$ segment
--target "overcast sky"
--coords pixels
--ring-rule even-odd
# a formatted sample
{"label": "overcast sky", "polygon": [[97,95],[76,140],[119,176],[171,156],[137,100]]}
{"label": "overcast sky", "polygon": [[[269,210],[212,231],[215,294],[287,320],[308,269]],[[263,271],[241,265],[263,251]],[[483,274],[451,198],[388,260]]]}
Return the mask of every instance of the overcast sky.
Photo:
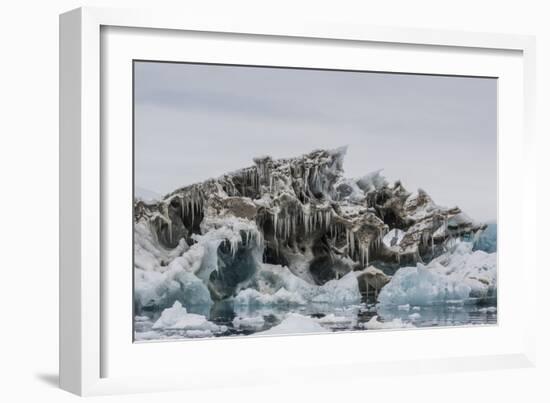
{"label": "overcast sky", "polygon": [[319,148],[334,148],[344,145],[349,146],[344,165],[346,177],[356,177],[381,168],[389,181],[400,179],[410,192],[423,187],[438,204],[458,207],[477,220],[496,220],[497,193],[497,162],[496,79],[267,68],[166,63],[136,62],[135,70],[135,186],[163,194],[182,186],[220,175],[226,172],[252,165],[252,157],[267,154],[276,158],[300,155]]}

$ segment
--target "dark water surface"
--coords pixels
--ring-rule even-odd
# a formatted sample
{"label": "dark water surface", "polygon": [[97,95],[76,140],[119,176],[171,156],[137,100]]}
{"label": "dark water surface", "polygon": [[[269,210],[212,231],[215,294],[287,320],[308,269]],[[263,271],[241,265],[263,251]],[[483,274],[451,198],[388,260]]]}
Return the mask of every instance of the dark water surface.
{"label": "dark water surface", "polygon": [[[384,307],[363,303],[356,305],[336,307],[323,304],[313,304],[297,307],[235,307],[229,302],[219,302],[210,307],[198,307],[188,308],[189,312],[198,313],[203,315],[216,324],[226,326],[227,330],[214,336],[246,336],[261,332],[279,324],[289,312],[295,313],[315,319],[321,326],[334,332],[347,331],[369,331],[368,322],[376,316],[376,321],[385,324],[375,329],[414,328],[483,325],[497,325],[497,316],[496,301],[491,301],[482,306],[475,304],[449,304],[433,306],[412,306]],[[141,312],[135,323],[135,341],[189,338],[184,331],[171,329],[153,330],[152,326],[160,316],[160,312]],[[235,326],[234,321],[236,317],[241,319],[254,318],[262,318],[263,322],[256,326]]]}

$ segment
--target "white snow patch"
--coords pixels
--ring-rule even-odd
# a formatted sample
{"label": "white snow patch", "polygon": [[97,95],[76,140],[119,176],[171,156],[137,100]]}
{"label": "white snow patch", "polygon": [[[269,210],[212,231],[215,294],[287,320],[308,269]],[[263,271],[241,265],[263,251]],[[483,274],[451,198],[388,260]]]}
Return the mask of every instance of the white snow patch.
{"label": "white snow patch", "polygon": [[396,228],[388,232],[383,238],[383,242],[385,246],[391,249],[395,249],[397,250],[404,236],[405,236],[405,232],[401,230]]}

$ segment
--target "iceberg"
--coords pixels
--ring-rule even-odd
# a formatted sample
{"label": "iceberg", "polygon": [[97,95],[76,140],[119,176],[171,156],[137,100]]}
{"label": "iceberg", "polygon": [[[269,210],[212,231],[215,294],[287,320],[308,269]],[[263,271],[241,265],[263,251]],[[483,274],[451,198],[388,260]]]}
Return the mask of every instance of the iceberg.
{"label": "iceberg", "polygon": [[[287,332],[295,325],[298,330],[326,328],[337,330],[354,327],[366,318],[349,312],[350,307],[374,302],[402,313],[405,317],[423,305],[460,304],[473,299],[492,299],[496,294],[496,255],[490,252],[497,243],[485,239],[482,232],[487,226],[472,220],[457,207],[448,208],[435,203],[425,191],[408,192],[399,180],[390,184],[379,171],[351,179],[344,177],[343,164],[346,147],[332,150],[318,150],[296,157],[276,159],[266,156],[254,158],[251,165],[219,176],[176,189],[162,197],[148,198],[138,191],[134,204],[134,300],[136,331],[144,338],[204,337],[232,332],[243,333],[260,331],[283,318],[283,322],[269,330]],[[371,328],[401,324],[369,321]],[[233,322],[229,329],[209,321],[214,317],[221,323]],[[292,311],[319,317],[289,316]],[[364,305],[365,312],[377,311],[377,306]],[[144,316],[158,318],[155,323]]]}

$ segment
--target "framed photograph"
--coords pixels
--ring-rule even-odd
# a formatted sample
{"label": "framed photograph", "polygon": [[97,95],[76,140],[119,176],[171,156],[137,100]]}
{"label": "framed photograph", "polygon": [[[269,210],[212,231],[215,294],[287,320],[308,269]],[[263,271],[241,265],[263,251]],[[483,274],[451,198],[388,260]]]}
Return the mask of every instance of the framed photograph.
{"label": "framed photograph", "polygon": [[[207,387],[286,380],[296,376],[317,379],[386,373],[531,366],[534,358],[534,323],[529,314],[534,303],[535,247],[528,234],[534,233],[534,201],[526,189],[533,188],[532,125],[534,39],[527,36],[363,27],[311,22],[297,26],[266,21],[215,21],[147,12],[81,8],[60,16],[60,150],[61,252],[60,275],[60,380],[62,388],[83,395]],[[232,363],[229,377],[219,362]]]}

